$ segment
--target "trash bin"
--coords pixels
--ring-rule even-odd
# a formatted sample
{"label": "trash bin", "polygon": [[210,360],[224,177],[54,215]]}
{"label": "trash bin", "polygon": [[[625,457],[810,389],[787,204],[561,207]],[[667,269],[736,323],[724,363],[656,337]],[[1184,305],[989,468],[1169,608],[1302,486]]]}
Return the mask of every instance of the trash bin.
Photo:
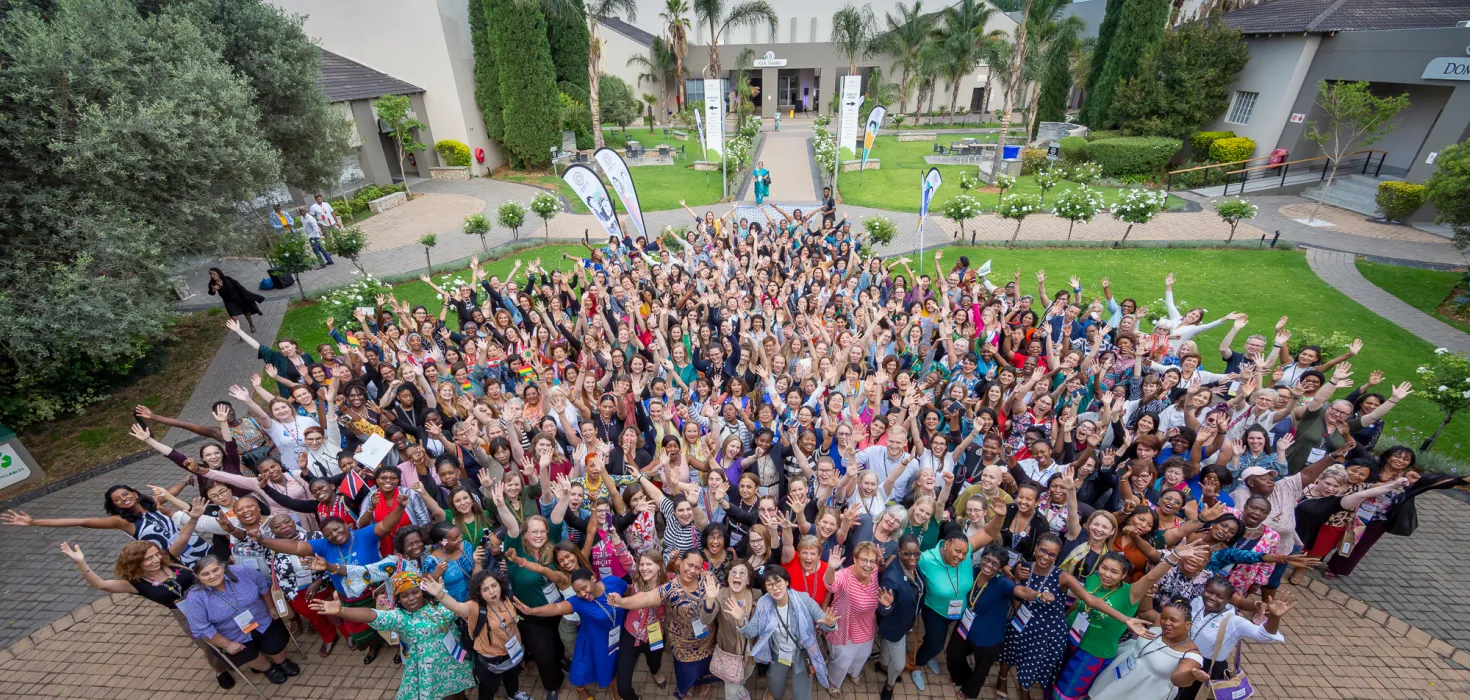
{"label": "trash bin", "polygon": [[279,269],[268,269],[267,272],[275,289],[285,289],[294,285],[294,276]]}
{"label": "trash bin", "polygon": [[1021,145],[1005,145],[1003,148],[1003,152],[1002,156],[1003,160],[1018,159],[1021,157]]}

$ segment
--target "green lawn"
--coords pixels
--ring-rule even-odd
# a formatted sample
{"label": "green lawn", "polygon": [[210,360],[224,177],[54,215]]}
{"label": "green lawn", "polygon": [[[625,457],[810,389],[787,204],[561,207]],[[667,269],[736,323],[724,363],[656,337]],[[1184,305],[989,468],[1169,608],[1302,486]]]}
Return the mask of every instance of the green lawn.
{"label": "green lawn", "polygon": [[1443,271],[1369,262],[1359,259],[1356,268],[1372,283],[1414,307],[1442,321],[1463,331],[1470,332],[1470,323],[1452,319],[1438,312],[1438,308],[1448,297],[1463,277],[1464,273]]}
{"label": "green lawn", "polygon": [[[659,144],[668,143],[672,146],[686,145],[687,155],[683,158],[677,158],[672,165],[629,167],[637,191],[641,207],[646,212],[678,209],[680,199],[685,200],[690,207],[706,206],[719,201],[721,182],[717,172],[708,177],[704,171],[696,171],[691,167],[698,150],[698,141],[684,142],[670,139],[662,135],[661,128],[650,135],[647,129],[629,129],[628,136],[655,151]],[[497,179],[531,185],[557,191],[571,201],[573,213],[589,213],[585,204],[578,200],[571,188],[558,176],[544,173],[540,174],[504,170],[494,174]],[[608,147],[621,149],[625,142],[620,132],[605,135]],[[622,208],[614,193],[613,199],[621,213]]]}
{"label": "green lawn", "polygon": [[[940,211],[945,201],[962,193],[958,185],[961,172],[978,173],[978,166],[945,165],[931,166],[923,159],[932,153],[934,142],[898,142],[896,136],[880,136],[876,141],[871,157],[881,159],[881,170],[844,173],[838,178],[844,204],[905,212],[917,212],[919,207],[920,181],[930,167],[938,167],[944,181],[930,207],[931,212]],[[1020,177],[1015,188],[1007,190],[1006,194],[1018,193],[1041,194],[1031,175]],[[981,192],[973,194],[986,212],[997,207],[998,194]],[[1049,199],[1062,191],[1076,187],[1075,183],[1063,181],[1046,193]],[[1097,186],[1109,205],[1116,199],[1118,188]],[[1170,208],[1184,207],[1184,200],[1171,195],[1168,200]],[[940,142],[947,146],[949,137],[940,136]]]}
{"label": "green lawn", "polygon": [[[1321,281],[1308,267],[1303,254],[1293,251],[1243,251],[1172,249],[1036,249],[1014,250],[954,247],[943,249],[946,270],[965,254],[975,266],[993,258],[993,282],[1004,283],[1018,267],[1022,270],[1022,291],[1034,294],[1036,269],[1046,269],[1050,294],[1066,286],[1069,275],[1079,276],[1086,299],[1099,294],[1098,278],[1108,276],[1118,297],[1133,297],[1142,305],[1153,305],[1163,297],[1163,278],[1171,271],[1176,277],[1176,303],[1181,307],[1204,305],[1211,321],[1235,310],[1251,316],[1250,325],[1237,337],[1236,347],[1243,345],[1246,334],[1270,332],[1279,316],[1290,316],[1290,328],[1315,330],[1325,334],[1335,330],[1366,341],[1362,354],[1354,361],[1354,380],[1364,381],[1372,369],[1383,369],[1386,384],[1415,380],[1415,369],[1430,359],[1432,346],[1368,310]],[[1437,426],[1442,417],[1436,406],[1413,395],[1391,414],[1385,438],[1415,444]],[[323,316],[313,304],[289,309],[280,335],[294,336],[310,347],[326,338]],[[1455,424],[1448,429],[1434,450],[1461,460],[1470,459],[1470,443],[1456,436],[1465,432]],[[1197,338],[1208,369],[1217,370],[1223,366],[1216,349],[1229,327],[1225,324]],[[438,311],[435,294],[419,281],[396,286],[398,298]],[[582,247],[550,246],[521,251],[516,257],[542,260],[547,267],[566,266],[560,259],[562,251],[577,255]],[[488,264],[489,273],[503,276],[512,266],[515,256]],[[928,255],[924,267],[926,274],[932,270],[932,254]],[[466,278],[461,271],[437,278]]]}

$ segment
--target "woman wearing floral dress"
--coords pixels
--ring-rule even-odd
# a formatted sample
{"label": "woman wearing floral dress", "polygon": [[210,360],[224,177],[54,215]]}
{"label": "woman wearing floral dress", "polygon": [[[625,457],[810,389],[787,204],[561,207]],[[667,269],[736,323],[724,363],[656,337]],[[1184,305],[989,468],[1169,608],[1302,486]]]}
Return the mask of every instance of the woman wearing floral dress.
{"label": "woman wearing floral dress", "polygon": [[[445,645],[446,634],[458,639],[455,623],[455,614],[446,607],[428,600],[417,574],[402,572],[393,576],[390,582],[397,609],[381,611],[367,608],[344,608],[338,599],[311,602],[311,608],[322,614],[338,616],[345,620],[368,625],[380,632],[397,632],[402,640],[406,656],[399,690],[396,696],[399,700],[439,700],[460,696],[475,684],[472,665],[468,660],[456,660]],[[445,595],[442,588],[431,583],[430,587],[441,597]]]}
{"label": "woman wearing floral dress", "polygon": [[711,626],[716,614],[712,595],[707,595],[707,587],[702,577],[705,562],[698,550],[687,550],[674,556],[671,563],[677,566],[678,574],[676,578],[656,590],[623,597],[617,594],[610,594],[607,599],[611,605],[631,611],[662,605],[665,610],[667,627],[664,631],[666,643],[673,655],[676,680],[676,697],[686,698],[696,685],[706,684],[718,680],[709,670],[715,639]]}
{"label": "woman wearing floral dress", "polygon": [[1061,568],[1056,565],[1062,548],[1061,538],[1051,532],[1039,536],[1034,552],[1034,565],[1023,585],[1036,591],[1050,593],[1053,597],[1049,603],[1038,600],[1026,603],[1020,607],[1007,630],[996,683],[997,695],[1004,696],[1007,690],[1007,679],[1011,669],[1016,668],[1021,699],[1031,698],[1031,688],[1039,689],[1038,698],[1044,695],[1059,673],[1067,646],[1066,603],[1060,584]]}

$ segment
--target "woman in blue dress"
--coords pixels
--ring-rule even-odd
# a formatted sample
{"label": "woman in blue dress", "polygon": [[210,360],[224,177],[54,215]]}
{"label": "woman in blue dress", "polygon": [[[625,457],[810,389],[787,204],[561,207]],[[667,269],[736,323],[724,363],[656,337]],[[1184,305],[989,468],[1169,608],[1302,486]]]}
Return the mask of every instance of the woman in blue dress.
{"label": "woman in blue dress", "polygon": [[469,599],[469,581],[482,567],[476,560],[473,546],[467,544],[463,536],[460,526],[442,521],[431,528],[430,537],[434,544],[431,554],[436,563],[435,573],[439,576],[448,594],[456,601],[465,602]]}
{"label": "woman in blue dress", "polygon": [[582,698],[591,695],[589,687],[595,684],[598,688],[607,688],[614,680],[622,625],[626,612],[609,604],[607,597],[609,593],[621,595],[627,591],[628,584],[621,579],[609,576],[599,579],[590,569],[580,568],[571,574],[572,586],[576,595],[562,601],[532,608],[517,599],[513,601],[522,614],[541,617],[561,617],[575,612],[580,618],[569,679]]}
{"label": "woman in blue dress", "polygon": [[754,181],[754,192],[757,204],[763,203],[764,198],[769,197],[769,180],[770,172],[764,168],[763,161],[757,163],[757,167],[752,173]]}

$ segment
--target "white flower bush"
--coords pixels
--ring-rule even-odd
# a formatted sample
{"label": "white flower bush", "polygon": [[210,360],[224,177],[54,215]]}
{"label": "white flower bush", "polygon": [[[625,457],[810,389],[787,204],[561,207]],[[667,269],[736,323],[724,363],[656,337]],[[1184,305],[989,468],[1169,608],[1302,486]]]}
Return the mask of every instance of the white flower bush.
{"label": "white flower bush", "polygon": [[1217,213],[1226,224],[1230,225],[1230,232],[1227,244],[1233,241],[1238,224],[1243,220],[1253,219],[1258,211],[1257,205],[1241,197],[1226,199],[1214,204]]}
{"label": "white flower bush", "polygon": [[1067,240],[1072,238],[1072,230],[1076,223],[1090,223],[1096,215],[1104,206],[1105,202],[1101,192],[1083,185],[1078,187],[1063,191],[1054,199],[1053,210],[1054,215],[1069,221]]}
{"label": "white flower bush", "polygon": [[345,286],[333,290],[321,297],[321,304],[338,329],[345,331],[359,328],[354,316],[355,310],[361,307],[376,307],[378,295],[388,295],[392,286],[367,273],[360,274],[354,271],[354,275],[359,279]]}
{"label": "white flower bush", "polygon": [[1125,242],[1135,225],[1148,223],[1162,210],[1167,199],[1167,194],[1161,191],[1144,189],[1134,187],[1120,193],[1116,202],[1110,211],[1114,219],[1127,222],[1129,226],[1120,242]]}
{"label": "white flower bush", "polygon": [[[960,228],[955,238],[962,238],[965,232],[965,222],[979,216],[982,211],[981,205],[975,198],[967,194],[960,194],[945,201],[940,210],[943,215],[959,224]],[[972,244],[974,241],[974,232],[972,231]]]}
{"label": "white flower bush", "polygon": [[1100,165],[1090,161],[1077,164],[1066,170],[1064,177],[1066,180],[1080,184],[1089,184],[1101,177],[1102,169]]}
{"label": "white flower bush", "polygon": [[1014,243],[1018,236],[1024,219],[1031,214],[1042,211],[1042,202],[1040,196],[1027,193],[1016,193],[1003,197],[996,212],[1003,218],[1017,220],[1017,225],[1010,242]]}
{"label": "white flower bush", "polygon": [[1470,407],[1470,391],[1459,387],[1470,386],[1470,358],[1462,354],[1451,352],[1446,348],[1437,348],[1429,364],[1417,369],[1423,383],[1415,383],[1423,389],[1416,390],[1415,394],[1438,405],[1445,414],[1443,422],[1426,443],[1432,445],[1457,413]]}
{"label": "white flower bush", "polygon": [[832,172],[840,152],[836,139],[826,128],[830,123],[830,118],[824,115],[814,121],[814,159],[822,169],[822,173],[827,174]]}
{"label": "white flower bush", "polygon": [[973,174],[968,171],[962,171],[959,177],[958,183],[961,190],[967,192],[970,190],[975,189],[981,186],[981,180],[977,174]]}

